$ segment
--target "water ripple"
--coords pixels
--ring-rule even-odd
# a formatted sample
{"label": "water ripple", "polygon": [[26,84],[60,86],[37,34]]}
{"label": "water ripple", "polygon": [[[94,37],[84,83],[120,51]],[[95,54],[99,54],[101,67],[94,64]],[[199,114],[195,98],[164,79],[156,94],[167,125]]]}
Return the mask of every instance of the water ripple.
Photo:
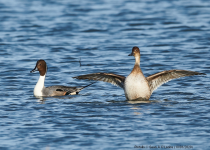
{"label": "water ripple", "polygon": [[[118,1],[105,0],[91,1],[44,1],[40,0],[24,1],[8,1],[2,0],[0,4],[0,53],[1,57],[0,62],[1,69],[0,76],[0,85],[1,107],[0,111],[1,125],[0,149],[106,149],[132,149],[135,145],[154,146],[163,145],[167,146],[190,145],[195,149],[209,149],[209,99],[209,74],[210,64],[209,57],[210,33],[209,20],[210,6],[209,2],[200,0],[192,1],[188,0],[184,1],[159,1],[155,0],[145,1],[130,1],[126,0]],[[131,102],[126,101],[123,90],[107,83],[98,82],[83,90],[79,95],[74,96],[39,98],[33,97],[33,89],[38,79],[38,73],[33,74],[29,73],[34,67],[37,60],[42,59],[47,60],[48,70],[45,85],[48,86],[56,84],[62,85],[79,86],[87,85],[89,81],[80,81],[70,78],[77,75],[99,72],[107,72],[119,74],[126,76],[130,73],[134,63],[134,58],[128,56],[133,46],[139,46],[141,51],[141,68],[146,76],[163,70],[178,69],[191,70],[206,73],[206,76],[187,77],[168,82],[152,94],[150,102],[140,101]]]}

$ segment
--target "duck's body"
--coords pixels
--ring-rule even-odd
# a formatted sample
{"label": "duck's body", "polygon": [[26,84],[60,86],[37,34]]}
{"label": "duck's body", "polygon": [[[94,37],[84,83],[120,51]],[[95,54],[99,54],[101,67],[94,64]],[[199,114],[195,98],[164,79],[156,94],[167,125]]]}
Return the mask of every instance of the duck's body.
{"label": "duck's body", "polygon": [[140,51],[138,47],[133,47],[132,52],[129,56],[134,56],[135,58],[135,62],[134,67],[130,74],[126,77],[123,76],[110,73],[96,73],[78,76],[73,78],[81,79],[98,80],[111,83],[115,85],[119,86],[124,89],[126,100],[134,100],[138,99],[149,100],[150,97],[154,90],[155,90],[164,83],[165,83],[173,79],[174,79],[186,76],[201,75],[205,75],[204,73],[200,73],[192,71],[182,70],[169,70],[160,72],[152,75],[148,77],[145,77],[142,72],[140,66]]}
{"label": "duck's body", "polygon": [[45,87],[44,84],[47,70],[47,66],[45,61],[43,60],[38,60],[36,65],[34,69],[30,72],[35,72],[37,70],[39,71],[40,75],[39,79],[34,89],[34,95],[38,97],[41,96],[56,96],[73,95],[78,94],[81,90],[90,85],[94,83],[92,83],[86,86],[78,88],[79,87],[73,87],[57,85],[53,86]]}
{"label": "duck's body", "polygon": [[125,95],[128,100],[132,100],[140,98],[145,99],[149,99],[151,94],[148,82],[144,76],[139,66],[137,65],[135,65],[132,71],[126,78],[124,84],[124,89]]}
{"label": "duck's body", "polygon": [[79,88],[75,87],[64,86],[60,85],[54,85],[56,86],[43,87],[42,90],[38,89],[35,88],[34,91],[34,95],[37,96],[58,96],[71,95],[75,95],[79,93],[84,87]]}

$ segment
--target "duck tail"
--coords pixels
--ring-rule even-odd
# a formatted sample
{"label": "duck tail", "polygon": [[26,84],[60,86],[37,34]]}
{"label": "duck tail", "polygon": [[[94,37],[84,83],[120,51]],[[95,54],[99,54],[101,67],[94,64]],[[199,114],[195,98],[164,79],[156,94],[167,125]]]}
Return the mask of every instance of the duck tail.
{"label": "duck tail", "polygon": [[97,82],[98,81],[94,82],[83,87],[77,89],[77,94],[83,89]]}

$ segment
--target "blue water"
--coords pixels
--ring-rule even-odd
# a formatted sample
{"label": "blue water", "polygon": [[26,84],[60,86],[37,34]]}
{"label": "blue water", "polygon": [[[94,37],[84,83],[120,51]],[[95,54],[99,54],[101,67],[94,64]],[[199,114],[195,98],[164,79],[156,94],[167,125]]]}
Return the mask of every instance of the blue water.
{"label": "blue water", "polygon": [[[109,150],[113,149],[138,149],[134,146],[145,146],[145,150],[150,146],[192,146],[187,149],[210,149],[210,83],[209,79],[210,61],[210,2],[205,0],[161,0],[132,0],[99,0],[95,1],[87,0],[79,1],[61,0],[57,1],[37,0],[9,0],[0,0],[0,102],[0,150],[18,150],[28,149],[32,150],[97,149]],[[79,75],[97,72],[108,72],[128,76],[134,64],[134,57],[127,57],[134,45],[140,47],[141,53],[141,66],[143,73],[147,76],[160,71],[174,69],[191,70],[206,73],[206,76],[187,77],[170,81],[156,90],[151,97],[149,103],[127,102],[123,90],[108,83],[98,82],[80,92],[77,96],[52,97],[40,99],[33,96],[33,89],[39,77],[38,73],[31,74],[30,72],[35,66],[37,60],[43,59],[47,62],[48,70],[45,86],[55,85],[80,86],[88,85],[90,81],[77,80],[71,78]]]}

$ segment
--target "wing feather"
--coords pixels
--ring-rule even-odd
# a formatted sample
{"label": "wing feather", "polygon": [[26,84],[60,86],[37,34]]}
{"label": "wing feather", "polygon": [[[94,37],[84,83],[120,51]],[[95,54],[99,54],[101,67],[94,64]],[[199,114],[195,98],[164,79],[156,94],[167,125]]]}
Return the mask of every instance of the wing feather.
{"label": "wing feather", "polygon": [[110,73],[95,73],[91,74],[83,75],[74,77],[72,78],[81,79],[95,80],[100,81],[107,82],[120,87],[123,88],[124,88],[124,85],[125,77],[123,76]]}
{"label": "wing feather", "polygon": [[173,79],[174,79],[187,76],[200,75],[205,75],[204,73],[194,72],[195,71],[179,70],[169,70],[165,71],[159,72],[149,76],[146,78],[148,81],[150,87],[151,93],[155,90],[160,86],[165,83]]}

